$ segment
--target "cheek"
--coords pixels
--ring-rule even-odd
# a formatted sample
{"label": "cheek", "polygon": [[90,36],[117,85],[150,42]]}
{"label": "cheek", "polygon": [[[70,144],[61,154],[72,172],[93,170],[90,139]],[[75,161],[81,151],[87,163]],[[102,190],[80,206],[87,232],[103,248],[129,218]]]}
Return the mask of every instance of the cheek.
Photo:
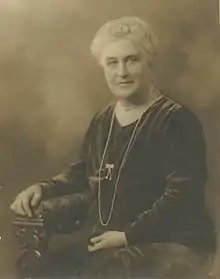
{"label": "cheek", "polygon": [[150,72],[145,69],[142,68],[144,67],[138,66],[131,69],[130,73],[133,78],[136,82],[140,84],[141,83],[145,82],[146,80],[150,78]]}
{"label": "cheek", "polygon": [[105,71],[105,77],[108,82],[109,83],[113,82],[115,78],[115,71],[112,69],[105,69],[104,73]]}
{"label": "cheek", "polygon": [[135,78],[138,78],[142,76],[143,74],[143,67],[140,65],[131,65],[127,67],[129,74]]}

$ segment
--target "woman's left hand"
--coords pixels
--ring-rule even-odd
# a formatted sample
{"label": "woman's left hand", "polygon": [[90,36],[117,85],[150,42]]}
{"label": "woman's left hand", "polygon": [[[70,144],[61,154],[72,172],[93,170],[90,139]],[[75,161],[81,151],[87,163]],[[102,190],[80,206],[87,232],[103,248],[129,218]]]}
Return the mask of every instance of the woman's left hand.
{"label": "woman's left hand", "polygon": [[124,232],[114,231],[109,231],[104,233],[99,236],[91,238],[90,240],[91,244],[88,245],[88,248],[89,252],[92,252],[103,249],[120,247],[125,246],[127,245],[127,241],[126,236]]}

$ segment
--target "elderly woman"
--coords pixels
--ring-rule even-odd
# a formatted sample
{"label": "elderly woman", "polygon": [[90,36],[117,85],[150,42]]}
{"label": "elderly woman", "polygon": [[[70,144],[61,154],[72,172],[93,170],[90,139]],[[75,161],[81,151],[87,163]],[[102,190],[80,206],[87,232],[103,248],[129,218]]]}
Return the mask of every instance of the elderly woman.
{"label": "elderly woman", "polygon": [[155,35],[146,23],[135,17],[126,17],[107,22],[97,33],[91,45],[92,52],[104,70],[106,81],[116,101],[94,116],[84,139],[79,157],[66,171],[48,181],[33,185],[18,195],[11,207],[17,214],[32,216],[43,199],[66,195],[68,201],[76,200],[78,210],[87,210],[87,222],[80,241],[58,256],[56,265],[60,270],[58,277],[73,274],[77,265],[79,276],[101,278],[133,278],[150,276],[176,278],[193,275],[201,271],[201,267],[215,249],[215,239],[212,225],[205,209],[204,194],[207,175],[206,166],[205,144],[202,129],[195,115],[186,108],[165,95],[156,87],[152,73],[152,65],[156,50],[157,41]]}

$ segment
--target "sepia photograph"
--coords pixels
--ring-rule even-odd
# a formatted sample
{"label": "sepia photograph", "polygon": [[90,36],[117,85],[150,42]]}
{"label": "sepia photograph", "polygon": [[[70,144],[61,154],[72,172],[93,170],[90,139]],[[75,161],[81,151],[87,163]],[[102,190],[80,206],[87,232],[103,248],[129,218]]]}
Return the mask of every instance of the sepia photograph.
{"label": "sepia photograph", "polygon": [[0,0],[0,217],[0,279],[136,279],[220,279],[220,126],[218,122],[220,117],[220,0],[135,0],[95,0],[46,0],[42,1],[24,0]]}

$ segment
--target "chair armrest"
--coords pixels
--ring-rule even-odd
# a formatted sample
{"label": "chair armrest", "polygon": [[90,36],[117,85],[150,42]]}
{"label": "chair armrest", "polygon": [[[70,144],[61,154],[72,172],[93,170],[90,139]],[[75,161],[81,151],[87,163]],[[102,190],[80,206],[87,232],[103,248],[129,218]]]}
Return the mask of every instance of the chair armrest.
{"label": "chair armrest", "polygon": [[71,233],[81,228],[85,222],[87,218],[88,208],[88,203],[86,203],[86,193],[82,194],[78,194],[66,195],[46,200],[42,202],[40,207],[40,211],[45,221],[45,228],[52,233]]}
{"label": "chair armrest", "polygon": [[86,195],[82,194],[73,194],[75,195],[70,195],[53,198],[42,202],[39,208],[39,215],[32,218],[17,216],[14,217],[13,224],[18,241],[21,253],[17,261],[17,266],[19,273],[21,273],[23,278],[30,276],[47,255],[50,239],[55,234],[64,234],[72,233],[82,227],[82,226],[86,219],[88,208],[85,204],[85,199]]}
{"label": "chair armrest", "polygon": [[51,235],[46,229],[45,224],[43,217],[40,214],[38,217],[32,218],[23,217],[19,216],[15,216],[13,223],[14,228],[16,237],[17,237],[20,251],[20,255],[18,257],[16,264],[17,269],[19,273],[22,278],[28,277],[33,271],[46,254],[50,239]]}

